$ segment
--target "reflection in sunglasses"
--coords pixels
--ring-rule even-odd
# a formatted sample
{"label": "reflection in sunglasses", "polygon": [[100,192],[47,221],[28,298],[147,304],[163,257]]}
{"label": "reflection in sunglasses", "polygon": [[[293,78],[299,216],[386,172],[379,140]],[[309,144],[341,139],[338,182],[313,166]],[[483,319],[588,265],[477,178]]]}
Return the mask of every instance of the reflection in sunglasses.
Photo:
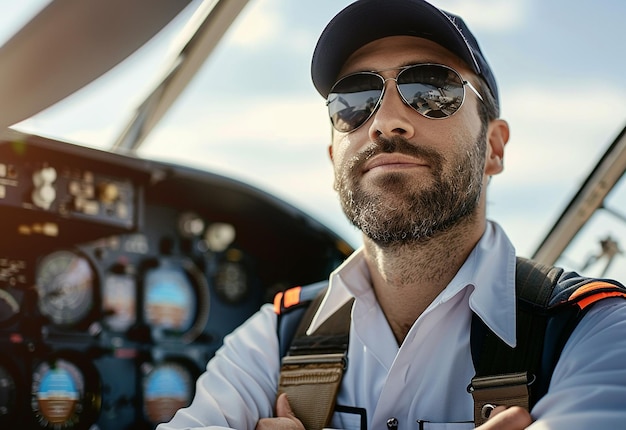
{"label": "reflection in sunglasses", "polygon": [[343,77],[333,86],[327,100],[330,118],[334,128],[341,132],[352,132],[361,126],[371,117],[378,107],[384,94],[384,88],[387,80],[394,80],[399,93],[406,104],[425,117],[433,119],[447,118],[457,112],[462,106],[465,96],[465,89],[466,85],[482,100],[480,95],[469,82],[463,80],[457,72],[449,67],[437,64],[418,64],[401,68],[396,78],[385,78],[376,72],[359,72]]}

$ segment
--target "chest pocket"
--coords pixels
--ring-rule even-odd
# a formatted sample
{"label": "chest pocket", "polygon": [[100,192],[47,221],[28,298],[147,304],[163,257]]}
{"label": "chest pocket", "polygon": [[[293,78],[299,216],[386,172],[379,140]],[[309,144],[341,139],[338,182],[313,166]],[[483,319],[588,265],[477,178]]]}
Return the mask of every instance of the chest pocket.
{"label": "chest pocket", "polygon": [[339,405],[336,405],[332,420],[332,428],[350,430],[367,430],[367,415],[365,409],[352,407],[347,407]]}

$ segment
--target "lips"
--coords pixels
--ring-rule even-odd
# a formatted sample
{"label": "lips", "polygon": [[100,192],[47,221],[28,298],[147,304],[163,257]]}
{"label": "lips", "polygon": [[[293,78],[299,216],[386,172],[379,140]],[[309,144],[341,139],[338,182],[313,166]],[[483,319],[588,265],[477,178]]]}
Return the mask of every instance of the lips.
{"label": "lips", "polygon": [[374,169],[397,169],[417,167],[429,167],[429,164],[420,159],[402,154],[396,153],[383,153],[370,158],[363,166],[362,172],[366,173]]}

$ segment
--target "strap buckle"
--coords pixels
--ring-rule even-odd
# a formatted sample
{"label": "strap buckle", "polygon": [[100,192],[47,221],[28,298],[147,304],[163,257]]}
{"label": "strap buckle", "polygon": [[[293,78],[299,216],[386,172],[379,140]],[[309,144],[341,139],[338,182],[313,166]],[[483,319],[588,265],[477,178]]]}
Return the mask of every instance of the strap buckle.
{"label": "strap buckle", "polygon": [[530,392],[529,387],[535,380],[535,375],[528,375],[528,371],[508,374],[474,377],[466,390],[473,395],[474,403],[474,420],[476,427],[487,421],[491,413],[496,406],[519,406],[529,411],[529,398]]}
{"label": "strap buckle", "polygon": [[347,369],[347,357],[346,353],[332,353],[328,354],[316,354],[294,355],[287,355],[282,358],[282,366],[297,365],[303,365],[315,363],[336,363],[341,362],[343,370]]}

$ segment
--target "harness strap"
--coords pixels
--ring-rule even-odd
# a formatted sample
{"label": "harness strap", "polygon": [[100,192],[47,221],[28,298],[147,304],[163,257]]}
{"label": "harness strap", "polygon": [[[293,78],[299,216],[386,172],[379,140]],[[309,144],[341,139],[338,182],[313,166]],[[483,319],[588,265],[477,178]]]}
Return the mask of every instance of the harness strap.
{"label": "harness strap", "polygon": [[548,390],[554,368],[570,335],[590,305],[609,297],[626,297],[626,291],[622,285],[602,280],[587,279],[575,284],[558,284],[564,270],[518,257],[516,270],[517,314],[516,326],[517,344],[515,348],[511,348],[498,337],[474,314],[471,331],[471,352],[476,374],[468,388],[474,398],[475,425],[480,425],[487,419],[494,405],[520,406],[530,410],[534,405]]}
{"label": "harness strap", "polygon": [[546,312],[552,293],[563,270],[518,257],[516,269],[516,285],[517,297],[516,322],[517,344],[515,348],[511,348],[492,332],[476,314],[473,315],[471,331],[471,351],[476,374],[468,388],[474,399],[475,425],[480,425],[488,418],[493,405],[520,406],[529,411],[535,399],[531,386],[537,378],[537,372],[540,367],[547,320]]}
{"label": "harness strap", "polygon": [[283,357],[279,381],[278,394],[287,393],[292,409],[302,422],[307,430],[317,430],[326,427],[330,422],[344,371],[347,366],[347,352],[353,299],[348,302],[328,319],[313,333],[307,336],[306,331],[324,296],[323,292],[318,295],[307,309],[297,329],[287,355]]}
{"label": "harness strap", "polygon": [[[473,315],[470,341],[472,358],[476,374],[468,388],[475,401],[475,425],[479,425],[487,419],[492,409],[498,405],[519,405],[529,410],[547,391],[553,370],[567,339],[590,305],[607,297],[626,297],[626,289],[619,284],[600,280],[587,279],[577,283],[567,282],[559,283],[564,270],[518,257],[516,272],[516,317],[517,345],[512,349],[489,329],[477,315]],[[308,337],[306,332],[323,298],[327,283],[319,283],[306,288],[286,292],[277,299],[276,306],[279,319],[278,328],[281,352],[283,358],[278,393],[287,392],[292,409],[308,430],[319,430],[330,424],[342,376],[347,364],[347,353],[353,301],[348,302]],[[288,352],[285,353],[294,330],[296,332]],[[297,319],[301,322],[295,330]]]}

